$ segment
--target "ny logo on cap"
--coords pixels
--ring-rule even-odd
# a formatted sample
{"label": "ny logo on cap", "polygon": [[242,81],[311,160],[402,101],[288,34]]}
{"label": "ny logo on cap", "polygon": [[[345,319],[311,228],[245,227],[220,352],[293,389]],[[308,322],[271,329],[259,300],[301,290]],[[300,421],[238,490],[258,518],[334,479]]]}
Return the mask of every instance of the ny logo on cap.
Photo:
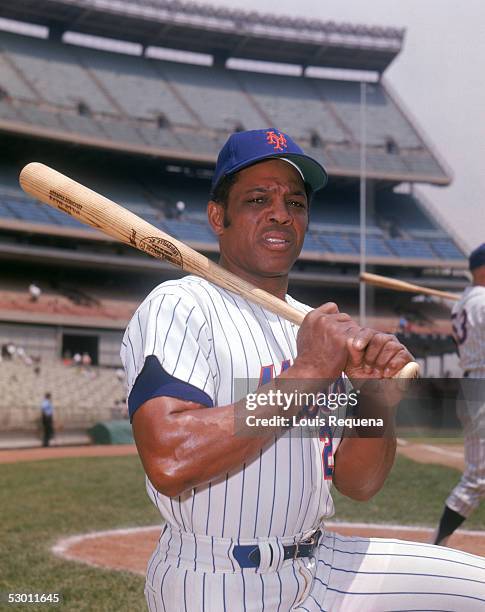
{"label": "ny logo on cap", "polygon": [[285,136],[281,133],[278,134],[274,131],[271,130],[266,132],[267,143],[274,146],[274,151],[284,151],[287,147],[287,142]]}

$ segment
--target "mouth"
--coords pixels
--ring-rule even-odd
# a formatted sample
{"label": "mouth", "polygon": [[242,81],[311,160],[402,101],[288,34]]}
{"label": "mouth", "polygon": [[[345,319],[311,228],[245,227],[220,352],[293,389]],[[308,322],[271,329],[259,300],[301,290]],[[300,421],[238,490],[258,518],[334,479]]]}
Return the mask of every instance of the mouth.
{"label": "mouth", "polygon": [[266,232],[262,237],[264,246],[269,249],[275,251],[281,251],[286,250],[291,247],[293,242],[291,238],[285,233],[279,232]]}

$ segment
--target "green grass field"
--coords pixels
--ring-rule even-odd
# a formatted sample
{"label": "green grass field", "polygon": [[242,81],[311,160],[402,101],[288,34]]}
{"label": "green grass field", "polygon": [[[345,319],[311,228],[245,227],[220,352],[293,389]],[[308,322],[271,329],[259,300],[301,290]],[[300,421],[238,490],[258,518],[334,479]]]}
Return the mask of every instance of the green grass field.
{"label": "green grass field", "polygon": [[[2,512],[0,531],[1,560],[0,567],[0,591],[59,592],[64,595],[64,604],[58,608],[73,611],[135,611],[144,609],[143,578],[127,573],[100,570],[54,557],[49,550],[58,538],[90,531],[157,524],[159,515],[145,494],[143,474],[138,458],[130,457],[49,460],[32,463],[5,464],[0,466],[0,505]],[[337,519],[364,522],[379,522],[434,526],[441,512],[443,501],[459,476],[459,472],[445,467],[418,464],[399,457],[384,490],[371,501],[363,504],[349,501],[336,493]],[[485,506],[482,506],[466,524],[469,529],[485,529]],[[49,606],[8,606],[7,610],[47,610]]]}

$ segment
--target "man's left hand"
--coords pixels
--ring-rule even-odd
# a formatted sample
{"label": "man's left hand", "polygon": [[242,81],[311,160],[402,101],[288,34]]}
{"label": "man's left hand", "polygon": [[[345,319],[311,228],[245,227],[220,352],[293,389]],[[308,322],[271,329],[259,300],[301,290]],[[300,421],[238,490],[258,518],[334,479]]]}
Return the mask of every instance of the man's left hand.
{"label": "man's left hand", "polygon": [[402,386],[388,382],[381,384],[371,384],[370,380],[376,383],[378,380],[391,379],[408,363],[413,360],[413,356],[406,348],[394,335],[381,332],[368,328],[361,328],[353,337],[347,339],[348,357],[345,372],[350,379],[355,388],[360,389],[362,393],[375,395],[376,401],[380,393],[384,392],[385,397],[379,397],[388,405],[393,405],[399,402],[402,396]]}

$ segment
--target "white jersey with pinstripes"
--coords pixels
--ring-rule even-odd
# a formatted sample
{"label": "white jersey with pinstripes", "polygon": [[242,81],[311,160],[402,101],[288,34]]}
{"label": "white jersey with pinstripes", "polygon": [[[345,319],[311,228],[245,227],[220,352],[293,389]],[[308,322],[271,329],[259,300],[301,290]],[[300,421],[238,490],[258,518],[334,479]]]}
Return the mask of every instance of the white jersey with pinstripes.
{"label": "white jersey with pinstripes", "polygon": [[[121,354],[127,376],[128,394],[132,388],[148,356],[155,355],[167,373],[200,389],[210,397],[214,406],[224,406],[236,401],[234,380],[244,381],[243,395],[256,389],[263,369],[276,376],[295,359],[297,326],[253,304],[198,277],[188,276],[180,280],[164,282],[151,292],[135,313],[125,333]],[[210,536],[244,539],[274,536],[296,536],[317,527],[323,518],[333,516],[334,508],[330,492],[331,480],[325,478],[322,458],[325,442],[302,434],[301,428],[295,428],[262,449],[257,457],[237,469],[177,497],[171,498],[158,493],[147,479],[148,493],[166,521],[181,531]],[[287,296],[287,302],[303,312],[309,312],[310,308]],[[333,453],[339,440],[333,440]]]}
{"label": "white jersey with pinstripes", "polygon": [[460,365],[464,371],[468,371],[471,376],[485,377],[485,287],[477,285],[466,288],[460,300],[452,308],[452,320],[455,339],[458,345],[460,360]]}

